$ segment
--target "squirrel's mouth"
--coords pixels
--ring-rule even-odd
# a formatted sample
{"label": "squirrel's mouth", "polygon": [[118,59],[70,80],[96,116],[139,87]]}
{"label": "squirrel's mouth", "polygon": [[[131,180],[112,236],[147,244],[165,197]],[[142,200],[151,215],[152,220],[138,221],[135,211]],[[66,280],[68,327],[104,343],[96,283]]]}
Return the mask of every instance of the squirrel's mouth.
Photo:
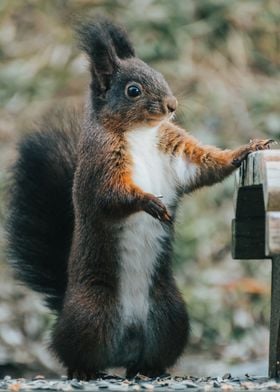
{"label": "squirrel's mouth", "polygon": [[155,126],[159,124],[163,121],[167,119],[166,116],[159,116],[155,117],[150,117],[145,120],[146,123],[152,126]]}
{"label": "squirrel's mouth", "polygon": [[160,122],[166,120],[171,120],[174,116],[175,115],[174,113],[170,114],[168,114],[164,113],[166,114],[149,115],[146,119],[147,122]]}
{"label": "squirrel's mouth", "polygon": [[166,118],[166,116],[151,116],[147,118],[147,121],[160,121]]}

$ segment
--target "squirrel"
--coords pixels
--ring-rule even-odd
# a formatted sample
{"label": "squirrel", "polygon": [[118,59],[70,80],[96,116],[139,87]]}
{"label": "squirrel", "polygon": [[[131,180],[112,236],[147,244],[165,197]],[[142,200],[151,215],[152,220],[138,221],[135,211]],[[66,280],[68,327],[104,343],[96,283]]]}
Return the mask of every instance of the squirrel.
{"label": "squirrel", "polygon": [[80,46],[89,59],[91,81],[83,117],[72,114],[57,115],[54,119],[47,118],[41,129],[24,137],[18,147],[19,156],[13,167],[8,222],[8,252],[10,262],[16,270],[19,278],[34,290],[44,294],[47,306],[58,315],[52,332],[51,349],[68,371],[68,378],[91,379],[107,368],[124,367],[129,378],[139,373],[152,377],[161,375],[177,361],[188,341],[190,327],[186,306],[175,282],[171,268],[173,225],[178,204],[183,195],[201,187],[219,182],[232,173],[252,151],[269,148],[271,140],[255,140],[234,150],[226,150],[204,145],[173,122],[177,101],[163,76],[138,58],[124,28],[105,19],[84,21],[78,28]]}

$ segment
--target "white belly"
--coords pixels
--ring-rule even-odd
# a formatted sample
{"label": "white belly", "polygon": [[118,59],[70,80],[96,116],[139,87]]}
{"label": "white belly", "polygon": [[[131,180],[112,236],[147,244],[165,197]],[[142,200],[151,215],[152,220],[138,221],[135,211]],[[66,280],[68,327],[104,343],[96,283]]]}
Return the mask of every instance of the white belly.
{"label": "white belly", "polygon": [[[162,246],[161,239],[167,235],[161,223],[149,215],[145,212],[140,212],[131,215],[125,222],[120,243],[121,262],[120,287],[120,296],[121,312],[125,325],[137,321],[146,322],[149,306],[149,289],[157,260],[159,254]],[[176,179],[168,161],[169,158],[163,155],[157,148],[157,128],[142,128],[128,133],[128,140],[133,160],[133,181],[145,192],[151,193],[157,196],[162,196],[163,203],[167,206],[174,201],[176,194]]]}

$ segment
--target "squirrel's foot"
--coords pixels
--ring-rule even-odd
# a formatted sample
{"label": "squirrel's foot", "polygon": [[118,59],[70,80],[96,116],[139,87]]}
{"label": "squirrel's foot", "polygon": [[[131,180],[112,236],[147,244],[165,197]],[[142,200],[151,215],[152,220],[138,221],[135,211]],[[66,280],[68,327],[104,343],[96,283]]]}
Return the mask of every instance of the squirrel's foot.
{"label": "squirrel's foot", "polygon": [[247,156],[251,153],[256,151],[270,149],[270,145],[276,142],[272,139],[252,139],[245,147],[238,151],[238,155],[232,160],[232,164],[237,167],[241,166],[242,161],[246,159]]}
{"label": "squirrel's foot", "polygon": [[128,379],[139,378],[144,378],[149,377],[147,378],[166,377],[170,375],[166,373],[165,369],[157,368],[145,368],[136,370],[135,368],[129,368],[131,369],[127,369],[126,376]]}
{"label": "squirrel's foot", "polygon": [[166,223],[172,223],[173,220],[172,217],[167,210],[166,206],[163,204],[159,198],[151,194],[146,193],[144,198],[142,207],[144,211],[160,221]]}
{"label": "squirrel's foot", "polygon": [[88,371],[68,369],[67,374],[68,379],[70,380],[74,378],[75,378],[78,380],[90,381],[91,380],[97,379],[99,375],[99,373],[94,371]]}

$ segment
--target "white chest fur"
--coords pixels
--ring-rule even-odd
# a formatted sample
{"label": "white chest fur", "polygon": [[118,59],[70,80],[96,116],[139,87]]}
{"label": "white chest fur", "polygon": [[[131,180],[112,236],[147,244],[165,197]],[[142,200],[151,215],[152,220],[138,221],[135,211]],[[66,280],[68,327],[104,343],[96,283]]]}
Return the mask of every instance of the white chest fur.
{"label": "white chest fur", "polygon": [[[122,310],[122,316],[125,324],[137,321],[146,322],[149,306],[149,291],[153,274],[159,253],[160,253],[162,244],[161,240],[166,234],[165,230],[160,222],[156,220],[145,212],[140,212],[132,215],[126,220],[120,242],[121,261],[120,286],[120,302]],[[167,206],[173,201],[176,196],[176,179],[174,175],[174,171],[170,165],[170,159],[162,154],[157,147],[158,139],[158,132],[157,128],[142,128],[130,132],[128,136],[129,150],[132,156],[133,164],[132,178],[134,182],[145,192],[151,193],[157,196],[163,196],[163,201]]]}

